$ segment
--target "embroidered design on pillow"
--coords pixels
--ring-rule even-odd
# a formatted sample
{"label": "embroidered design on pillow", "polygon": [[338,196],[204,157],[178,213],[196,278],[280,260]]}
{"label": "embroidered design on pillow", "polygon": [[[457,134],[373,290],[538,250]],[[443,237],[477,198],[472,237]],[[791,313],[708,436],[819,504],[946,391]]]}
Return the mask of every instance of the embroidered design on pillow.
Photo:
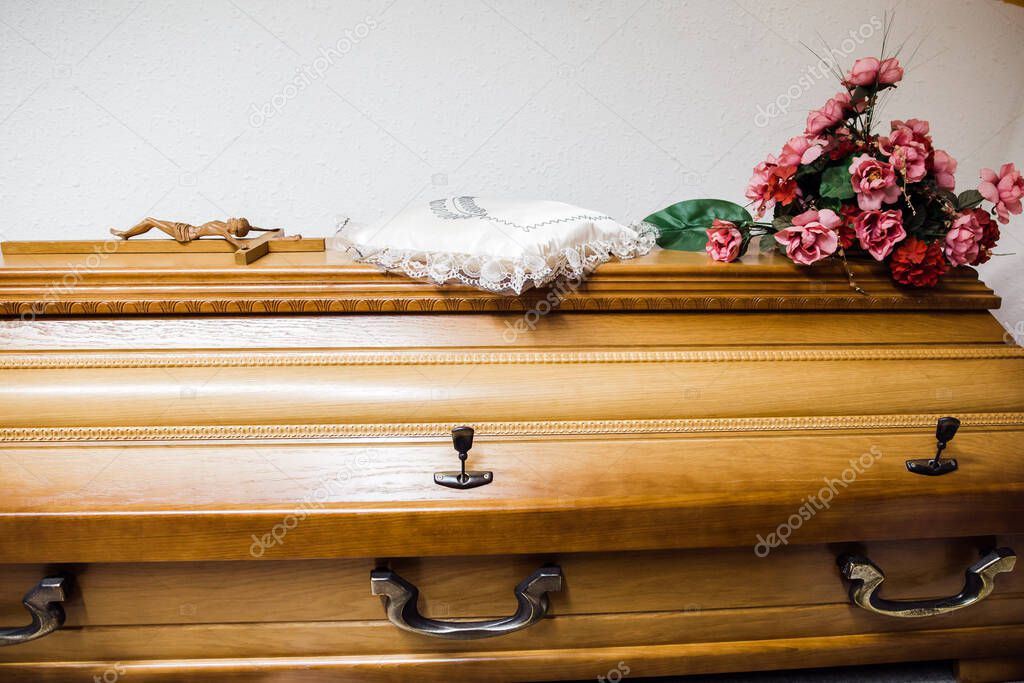
{"label": "embroidered design on pillow", "polygon": [[506,294],[518,294],[530,287],[542,287],[557,279],[583,279],[596,267],[614,257],[628,259],[648,253],[655,244],[657,228],[645,222],[628,228],[605,215],[558,202],[514,200],[461,196],[431,201],[423,205],[410,207],[386,223],[376,226],[345,225],[337,234],[333,246],[348,251],[356,261],[375,264],[385,269],[439,284],[462,283],[488,291]]}
{"label": "embroidered design on pillow", "polygon": [[431,210],[440,218],[451,220],[466,219],[483,216],[487,216],[487,211],[476,204],[476,197],[470,196],[461,196],[450,198],[434,200],[429,203]]}

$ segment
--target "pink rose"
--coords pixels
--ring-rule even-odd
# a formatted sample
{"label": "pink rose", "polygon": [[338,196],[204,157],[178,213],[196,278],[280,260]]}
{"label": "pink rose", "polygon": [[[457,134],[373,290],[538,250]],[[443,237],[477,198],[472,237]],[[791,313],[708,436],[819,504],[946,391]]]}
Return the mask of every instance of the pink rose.
{"label": "pink rose", "polygon": [[861,86],[867,86],[875,84],[878,78],[880,63],[878,59],[874,57],[864,57],[856,60],[851,69],[844,82],[850,85]]}
{"label": "pink rose", "polygon": [[850,101],[850,94],[843,92],[829,99],[821,109],[811,111],[808,116],[805,133],[809,135],[817,135],[834,126],[843,120]]}
{"label": "pink rose", "polygon": [[896,184],[895,175],[892,165],[878,160],[868,154],[862,154],[854,158],[849,169],[852,187],[857,194],[858,206],[863,210],[879,210],[883,202],[892,204],[900,197],[900,189]]}
{"label": "pink rose", "polygon": [[889,85],[894,84],[902,79],[904,72],[897,59],[891,57],[880,62],[876,57],[867,57],[855,60],[851,70],[844,80],[844,84],[856,86]]}
{"label": "pink rose", "polygon": [[774,236],[777,242],[785,246],[787,255],[792,261],[805,265],[810,265],[833,254],[839,246],[837,230],[842,223],[842,219],[833,211],[827,209],[819,211],[810,210],[793,217],[793,226],[779,231]]}
{"label": "pink rose", "polygon": [[958,266],[977,261],[979,256],[980,243],[984,235],[984,230],[972,211],[967,211],[954,220],[952,227],[946,236],[943,250],[949,262],[954,266]]}
{"label": "pink rose", "polygon": [[944,190],[952,192],[955,188],[955,179],[954,175],[957,169],[957,161],[946,152],[942,150],[935,150],[933,155],[932,168],[937,185],[940,190]]}
{"label": "pink rose", "polygon": [[879,84],[886,85],[892,85],[903,79],[904,71],[897,58],[888,58],[881,61],[879,66],[877,79]]}
{"label": "pink rose", "polygon": [[985,199],[993,203],[999,222],[1004,224],[1008,223],[1010,214],[1019,214],[1023,211],[1021,199],[1024,194],[1024,180],[1013,164],[1009,163],[1002,166],[998,174],[987,168],[982,169],[980,175],[982,182],[977,189]]}
{"label": "pink rose", "polygon": [[716,219],[712,223],[712,227],[707,230],[708,240],[706,247],[706,251],[711,258],[717,261],[726,262],[735,261],[739,256],[743,240],[743,235],[732,222]]}
{"label": "pink rose", "polygon": [[810,164],[822,155],[824,149],[825,141],[821,138],[808,135],[802,135],[791,138],[784,146],[778,160],[779,165],[788,166],[796,166]]}
{"label": "pink rose", "polygon": [[917,182],[924,178],[927,172],[926,164],[928,151],[922,143],[916,140],[913,131],[907,127],[895,128],[889,137],[879,137],[879,148],[882,153],[888,156],[894,168],[902,172],[908,182]]}
{"label": "pink rose", "polygon": [[883,261],[893,250],[897,244],[906,238],[907,234],[902,223],[902,213],[899,209],[885,211],[864,211],[854,220],[854,229],[861,247],[869,253],[878,261]]}
{"label": "pink rose", "polygon": [[924,144],[927,149],[931,150],[932,141],[930,135],[930,125],[928,121],[913,118],[905,121],[897,120],[891,121],[891,130],[896,130],[903,127],[910,128],[913,134],[915,140]]}

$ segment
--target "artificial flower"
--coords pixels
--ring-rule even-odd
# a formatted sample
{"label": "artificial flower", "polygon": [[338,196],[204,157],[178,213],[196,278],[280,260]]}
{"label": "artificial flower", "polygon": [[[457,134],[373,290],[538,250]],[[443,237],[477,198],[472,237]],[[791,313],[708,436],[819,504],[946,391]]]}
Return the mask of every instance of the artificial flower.
{"label": "artificial flower", "polygon": [[877,210],[881,208],[882,203],[893,203],[900,197],[900,189],[896,184],[895,174],[892,165],[874,158],[867,153],[854,158],[849,168],[852,186],[856,194],[858,205],[862,210]]}
{"label": "artificial flower", "polygon": [[777,160],[770,154],[767,159],[754,167],[753,174],[748,182],[745,197],[756,203],[755,210],[757,217],[761,217],[767,209],[772,207],[774,203],[768,192],[768,179],[773,168],[777,167]]}
{"label": "artificial flower", "polygon": [[892,85],[900,81],[905,73],[897,58],[888,58],[881,61],[874,57],[858,58],[843,82],[848,86]]}
{"label": "artificial flower", "polygon": [[952,192],[955,188],[955,173],[957,169],[957,161],[945,151],[941,150],[934,150],[932,158],[932,169],[938,189]]}
{"label": "artificial flower", "polygon": [[898,210],[877,211],[872,210],[862,212],[855,221],[854,226],[860,246],[878,261],[884,260],[907,235],[902,223],[902,212]]}
{"label": "artificial flower", "polygon": [[913,118],[905,121],[899,120],[894,120],[890,122],[891,130],[895,131],[900,128],[909,128],[913,134],[914,140],[923,144],[930,153],[932,149],[932,139],[930,135],[930,123],[924,120]]}
{"label": "artificial flower", "polygon": [[847,85],[858,86],[865,86],[874,85],[878,79],[879,73],[880,61],[874,57],[864,57],[856,60],[844,81]]}
{"label": "artificial flower", "polygon": [[708,236],[708,241],[705,249],[709,256],[716,261],[727,262],[735,261],[739,256],[743,241],[743,236],[734,223],[715,218],[712,222],[712,227],[706,231]]}
{"label": "artificial flower", "polygon": [[841,249],[850,249],[857,241],[857,236],[855,228],[856,221],[861,212],[857,206],[850,204],[843,204],[840,209],[840,215],[842,222],[837,229]]}
{"label": "artificial flower", "polygon": [[945,259],[939,242],[929,243],[912,236],[903,241],[893,252],[890,261],[890,267],[893,278],[898,283],[914,287],[933,287],[937,284],[940,277],[946,273],[949,267]]}
{"label": "artificial flower", "polygon": [[908,182],[918,182],[924,178],[927,172],[926,164],[928,152],[924,145],[915,139],[913,131],[907,127],[895,128],[889,137],[881,137],[878,142],[879,150],[888,157],[890,162],[896,170],[900,171]]}
{"label": "artificial flower", "polygon": [[807,118],[805,133],[809,135],[818,135],[842,121],[845,117],[850,100],[849,93],[843,92],[831,98],[819,109],[811,111]]}
{"label": "artificial flower", "polygon": [[777,162],[783,166],[798,166],[812,163],[821,156],[824,150],[825,140],[819,137],[805,134],[791,138],[784,146]]}
{"label": "artificial flower", "polygon": [[892,85],[902,80],[904,74],[904,70],[896,58],[888,58],[881,61],[878,68],[877,83],[884,85]]}
{"label": "artificial flower", "polygon": [[970,265],[979,265],[988,261],[991,257],[992,251],[1000,237],[1000,230],[997,223],[986,210],[978,208],[968,210],[974,214],[975,219],[982,230],[982,236],[979,242],[978,256],[974,260],[970,262]]}
{"label": "artificial flower", "polygon": [[785,246],[787,256],[796,263],[809,265],[832,255],[837,249],[839,244],[837,231],[843,220],[832,210],[808,210],[794,217],[792,226],[779,231],[774,235],[777,242]]}
{"label": "artificial flower", "polygon": [[982,181],[978,188],[983,197],[994,204],[994,209],[1000,223],[1008,223],[1010,214],[1022,214],[1022,204],[1021,199],[1024,194],[1024,179],[1011,162],[1001,166],[998,174],[987,168],[982,169],[980,175]]}
{"label": "artificial flower", "polygon": [[984,235],[984,231],[972,210],[961,213],[954,221],[951,228],[945,238],[943,250],[949,263],[955,267],[976,261],[979,257],[980,243]]}
{"label": "artificial flower", "polygon": [[780,166],[775,158],[769,154],[769,158],[756,166],[747,187],[746,196],[756,203],[755,214],[759,217],[763,215],[766,209],[770,208],[777,203],[785,206],[791,203],[800,192],[795,177],[796,166]]}

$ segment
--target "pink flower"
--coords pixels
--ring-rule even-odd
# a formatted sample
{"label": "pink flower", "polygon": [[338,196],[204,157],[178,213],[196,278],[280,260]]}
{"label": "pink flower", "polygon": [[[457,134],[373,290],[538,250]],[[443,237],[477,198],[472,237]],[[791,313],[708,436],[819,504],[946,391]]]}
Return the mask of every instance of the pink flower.
{"label": "pink flower", "polygon": [[842,223],[842,219],[832,210],[825,209],[820,211],[809,210],[793,217],[793,226],[779,231],[774,236],[778,243],[785,246],[787,255],[792,261],[805,265],[810,265],[833,254],[839,246],[837,230]]}
{"label": "pink flower", "polygon": [[935,150],[933,156],[932,167],[937,186],[940,190],[944,190],[952,192],[955,188],[955,179],[954,175],[957,169],[957,161],[946,152],[942,150]]}
{"label": "pink flower", "polygon": [[766,209],[778,204],[785,206],[793,202],[796,197],[800,195],[800,189],[795,179],[796,166],[779,165],[774,157],[769,155],[767,159],[756,166],[747,187],[746,196],[756,203],[755,212],[758,217],[762,216]]}
{"label": "pink flower", "polygon": [[770,198],[770,194],[768,190],[769,178],[774,170],[778,165],[777,160],[770,154],[767,159],[754,167],[753,174],[748,182],[745,196],[752,201],[758,203],[755,209],[756,215],[759,217],[763,215],[766,209],[771,208],[774,204],[774,200]]}
{"label": "pink flower", "polygon": [[913,131],[908,127],[895,128],[890,136],[879,138],[879,148],[882,153],[889,157],[893,166],[902,173],[908,182],[917,182],[924,178],[927,172],[926,164],[928,151],[922,143],[916,140]]}
{"label": "pink flower", "polygon": [[855,60],[851,70],[844,80],[845,84],[855,86],[871,86],[876,84],[885,85],[893,85],[902,79],[904,72],[897,59],[891,58],[880,61],[874,57],[867,57]]}
{"label": "pink flower", "polygon": [[1002,166],[998,174],[987,168],[982,169],[980,175],[982,182],[977,189],[985,199],[993,203],[999,222],[1004,224],[1008,223],[1010,214],[1022,214],[1022,204],[1021,199],[1024,194],[1024,180],[1013,164],[1009,163]]}
{"label": "pink flower", "polygon": [[735,261],[739,256],[743,240],[743,235],[732,222],[716,219],[712,223],[712,227],[707,230],[708,240],[706,247],[706,251],[711,258],[717,261],[728,262]]}
{"label": "pink flower", "polygon": [[811,111],[808,116],[805,133],[809,135],[817,135],[832,127],[843,120],[850,101],[849,93],[843,92],[829,99],[821,109]]}
{"label": "pink flower", "polygon": [[878,83],[884,85],[892,85],[903,79],[904,71],[897,58],[886,58],[880,64],[878,70]]}
{"label": "pink flower", "polygon": [[929,122],[924,120],[913,118],[905,121],[897,120],[891,121],[891,130],[896,130],[903,127],[910,128],[913,134],[915,140],[924,144],[927,149],[931,150],[932,144],[932,140],[930,136],[930,126]]}
{"label": "pink flower", "polygon": [[996,245],[1000,237],[1000,231],[997,223],[986,210],[980,208],[968,209],[972,213],[983,232],[983,236],[979,244],[979,251],[978,256],[975,260],[971,261],[970,265],[978,265],[986,262],[992,257],[992,250]]}
{"label": "pink flower", "polygon": [[879,211],[866,211],[860,214],[854,221],[854,228],[861,247],[868,252],[878,261],[883,261],[893,250],[897,244],[906,238],[907,234],[902,223],[902,212],[898,210],[888,210],[883,212]]}
{"label": "pink flower", "polygon": [[779,164],[785,166],[796,166],[810,164],[822,155],[824,150],[825,140],[809,135],[802,135],[791,138],[784,146],[778,160]]}
{"label": "pink flower", "polygon": [[900,189],[896,184],[895,175],[892,165],[878,160],[868,154],[862,154],[854,158],[849,169],[852,187],[857,194],[858,206],[863,210],[879,210],[883,202],[892,203],[899,199]]}
{"label": "pink flower", "polygon": [[980,244],[984,235],[984,230],[971,210],[959,215],[954,221],[951,229],[946,236],[943,250],[949,262],[954,266],[958,266],[978,261]]}
{"label": "pink flower", "polygon": [[867,86],[875,84],[878,78],[880,63],[878,59],[874,57],[866,57],[855,60],[851,70],[844,81],[847,85],[862,86]]}

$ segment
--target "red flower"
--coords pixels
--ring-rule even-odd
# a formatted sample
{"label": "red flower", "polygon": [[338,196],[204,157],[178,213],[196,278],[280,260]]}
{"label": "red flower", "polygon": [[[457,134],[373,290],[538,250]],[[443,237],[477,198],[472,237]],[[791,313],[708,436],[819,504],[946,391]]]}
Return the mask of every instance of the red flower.
{"label": "red flower", "polygon": [[843,220],[837,230],[839,237],[841,247],[846,250],[850,249],[857,241],[857,237],[855,229],[855,223],[856,219],[861,213],[859,209],[856,205],[848,204],[841,205],[840,215]]}
{"label": "red flower", "polygon": [[892,253],[890,263],[893,278],[896,282],[913,287],[934,287],[938,282],[939,278],[947,272],[949,267],[943,255],[941,242],[928,243],[911,236],[901,243]]}
{"label": "red flower", "polygon": [[991,251],[995,246],[1000,237],[1000,231],[997,222],[993,220],[990,214],[983,209],[976,208],[971,210],[978,224],[982,229],[983,233],[981,239],[978,243],[979,251],[977,258],[969,264],[972,265],[979,265],[988,261],[991,257]]}
{"label": "red flower", "polygon": [[766,193],[780,205],[784,206],[793,202],[799,192],[798,186],[795,178],[796,166],[777,166],[769,173]]}

